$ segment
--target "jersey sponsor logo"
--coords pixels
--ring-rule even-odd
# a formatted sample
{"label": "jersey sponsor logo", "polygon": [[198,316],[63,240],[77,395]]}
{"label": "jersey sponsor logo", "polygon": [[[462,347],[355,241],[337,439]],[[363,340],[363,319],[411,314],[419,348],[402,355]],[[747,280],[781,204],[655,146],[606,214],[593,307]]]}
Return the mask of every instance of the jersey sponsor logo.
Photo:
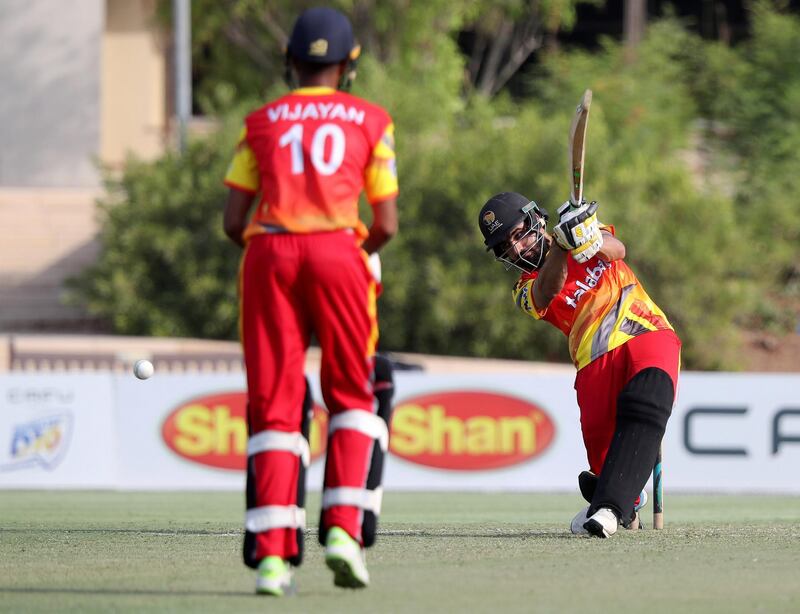
{"label": "jersey sponsor logo", "polygon": [[552,443],[555,431],[554,422],[541,407],[522,399],[492,392],[466,390],[441,392],[423,395],[404,400],[396,406],[392,421],[390,448],[392,453],[414,463],[443,469],[472,471],[500,468],[525,462],[543,453]]}
{"label": "jersey sponsor logo", "polygon": [[7,446],[8,454],[0,465],[0,471],[15,470],[36,466],[49,470],[55,469],[64,457],[67,451],[72,430],[73,416],[68,412],[64,412],[16,424],[12,426],[10,439]]}
{"label": "jersey sponsor logo", "polygon": [[318,120],[339,120],[360,125],[364,123],[366,112],[353,106],[346,106],[340,103],[312,101],[310,102],[289,104],[283,103],[273,106],[267,107],[266,111],[269,121],[273,123],[280,121],[300,121],[309,119]]}
{"label": "jersey sponsor logo", "polygon": [[587,266],[585,269],[586,275],[583,281],[576,281],[577,290],[571,296],[567,295],[565,299],[566,304],[574,309],[576,307],[580,297],[597,285],[605,271],[611,268],[611,264],[599,259],[597,265],[593,268]]}
{"label": "jersey sponsor logo", "polygon": [[[192,462],[216,468],[239,471],[245,469],[248,440],[246,418],[247,395],[243,392],[229,392],[199,397],[190,400],[171,411],[163,423],[161,431],[163,442],[177,455]],[[320,457],[325,451],[328,416],[324,409],[315,404],[311,423],[309,441],[312,461]]]}

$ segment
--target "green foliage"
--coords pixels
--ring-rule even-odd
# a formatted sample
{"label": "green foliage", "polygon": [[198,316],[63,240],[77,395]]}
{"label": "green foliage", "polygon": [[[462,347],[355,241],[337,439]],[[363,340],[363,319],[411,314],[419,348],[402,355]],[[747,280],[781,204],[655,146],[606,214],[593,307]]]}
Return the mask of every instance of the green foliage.
{"label": "green foliage", "polygon": [[236,132],[230,127],[209,138],[191,142],[184,155],[169,153],[155,163],[130,159],[121,178],[107,172],[105,180],[107,195],[98,205],[102,220],[101,253],[97,262],[70,283],[73,302],[83,302],[92,314],[107,318],[118,332],[143,335],[230,338],[235,335],[238,310],[236,283],[239,252],[223,235],[221,218],[225,192],[221,180],[229,162]]}
{"label": "green foliage", "polygon": [[618,235],[627,246],[627,259],[653,298],[667,313],[684,342],[684,364],[693,367],[713,368],[736,366],[737,332],[729,323],[749,307],[741,300],[744,272],[750,266],[745,254],[733,248],[741,233],[731,196],[715,191],[699,168],[692,168],[694,125],[697,109],[691,85],[693,81],[690,50],[702,46],[701,41],[685,32],[675,22],[665,21],[652,25],[647,38],[637,52],[636,60],[630,62],[621,46],[608,41],[600,54],[574,54],[550,58],[539,86],[546,108],[558,113],[566,91],[571,100],[578,100],[582,87],[592,87],[595,97],[587,142],[586,195],[601,202],[601,220],[618,226]]}
{"label": "green foliage", "polygon": [[739,315],[738,322],[749,328],[767,328],[779,331],[791,330],[800,314],[798,283],[800,267],[797,262],[797,246],[800,242],[800,210],[795,201],[800,188],[800,97],[800,19],[795,15],[783,14],[772,8],[780,3],[762,1],[755,5],[752,37],[739,49],[733,50],[717,45],[709,45],[696,55],[697,97],[702,101],[705,117],[712,119],[706,138],[715,151],[714,170],[727,180],[720,185],[732,195],[737,209],[737,250],[747,261],[738,274],[747,280],[747,300],[755,306]]}
{"label": "green foliage", "polygon": [[769,276],[782,292],[791,290],[787,281],[800,274],[797,256],[800,239],[800,208],[796,203],[800,187],[800,98],[800,19],[795,16],[780,15],[761,6],[754,23],[754,34],[744,51],[746,64],[742,74],[748,88],[733,88],[725,92],[734,100],[722,117],[733,128],[732,145],[737,154],[744,177],[737,190],[737,200],[743,213],[744,222],[756,230],[751,251],[763,264],[759,274]]}
{"label": "green foliage", "polygon": [[[540,99],[517,107],[501,99],[490,104],[477,99],[455,115],[436,143],[410,151],[401,148],[403,231],[386,253],[387,293],[383,305],[384,341],[387,345],[433,352],[540,359],[563,356],[563,340],[548,327],[521,320],[508,298],[513,275],[506,276],[480,248],[475,217],[482,203],[493,193],[511,189],[526,194],[552,211],[566,198],[567,188],[566,134],[575,103],[586,86],[595,90],[587,150],[587,195],[601,202],[601,220],[618,226],[621,239],[627,244],[630,261],[657,302],[667,311],[685,342],[684,359],[689,366],[733,366],[736,337],[728,323],[742,306],[735,299],[742,283],[738,271],[743,261],[729,250],[737,234],[732,199],[709,193],[693,179],[685,158],[696,108],[687,86],[688,74],[680,55],[691,38],[671,22],[654,27],[635,63],[627,63],[622,48],[609,42],[602,54],[560,54],[548,58],[534,88]],[[408,232],[407,218],[415,225]]]}
{"label": "green foliage", "polygon": [[[560,332],[520,315],[509,298],[515,275],[504,271],[483,248],[476,217],[481,205],[494,193],[511,189],[527,195],[552,212],[566,198],[569,178],[566,157],[567,130],[576,103],[585,87],[595,91],[587,144],[586,196],[599,200],[601,221],[615,225],[627,249],[629,263],[675,326],[684,343],[684,365],[691,368],[734,368],[739,330],[755,326],[786,326],[796,302],[799,273],[796,262],[800,214],[792,199],[798,193],[800,153],[800,22],[759,4],[752,40],[739,50],[701,41],[672,19],[653,24],[635,56],[610,40],[597,53],[561,52],[542,55],[527,98],[515,102],[503,94],[492,99],[465,93],[465,59],[460,53],[453,33],[491,11],[491,3],[470,2],[448,11],[448,2],[398,3],[341,2],[357,17],[366,6],[374,9],[370,29],[360,31],[375,52],[364,55],[353,92],[384,105],[395,117],[400,180],[400,234],[383,251],[385,291],[380,302],[381,349],[460,355],[567,360],[566,345]],[[262,25],[289,27],[290,3],[274,3],[265,22],[262,4],[241,0],[217,4],[197,1],[209,15],[205,33],[217,74],[203,94],[206,108],[226,110],[219,133],[192,143],[185,157],[169,154],[153,164],[132,160],[121,177],[107,177],[109,196],[103,203],[103,251],[98,263],[74,283],[75,296],[124,333],[232,338],[236,333],[238,252],[224,240],[220,223],[225,190],[221,183],[246,106],[232,104],[267,90],[272,96],[283,90],[278,73],[254,77],[244,56],[220,60],[218,47],[212,34],[225,23],[224,7],[233,8]],[[548,6],[562,11],[561,23],[567,25],[575,2],[553,0]],[[512,16],[523,4],[509,1],[501,6]],[[236,61],[243,72],[224,70],[226,63]],[[771,303],[775,295],[789,303]]]}

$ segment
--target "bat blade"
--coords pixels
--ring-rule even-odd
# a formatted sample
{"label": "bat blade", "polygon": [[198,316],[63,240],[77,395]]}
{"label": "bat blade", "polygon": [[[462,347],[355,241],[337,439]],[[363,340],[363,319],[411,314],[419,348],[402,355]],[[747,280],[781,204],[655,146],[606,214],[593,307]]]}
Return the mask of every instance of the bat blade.
{"label": "bat blade", "polygon": [[592,91],[588,88],[584,93],[577,107],[569,132],[569,154],[571,182],[570,200],[573,206],[579,206],[582,201],[583,191],[585,150],[585,141],[589,112],[592,99]]}
{"label": "bat blade", "polygon": [[664,523],[663,503],[664,503],[662,475],[662,448],[659,447],[656,461],[654,465],[653,474],[653,528],[657,530],[663,529]]}

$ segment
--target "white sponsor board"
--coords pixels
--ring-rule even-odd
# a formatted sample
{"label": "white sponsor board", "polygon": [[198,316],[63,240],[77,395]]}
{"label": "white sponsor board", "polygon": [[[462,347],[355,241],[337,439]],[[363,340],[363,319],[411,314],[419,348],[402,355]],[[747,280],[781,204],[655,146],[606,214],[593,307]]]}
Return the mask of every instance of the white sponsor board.
{"label": "white sponsor board", "polygon": [[0,378],[0,487],[13,488],[112,488],[117,486],[114,417],[114,398],[111,378],[106,375],[5,375]]}
{"label": "white sponsor board", "polygon": [[664,488],[705,492],[751,492],[800,493],[800,376],[783,374],[686,373],[681,375],[677,403],[668,427],[664,447]]}
{"label": "white sponsor board", "polygon": [[[0,375],[0,488],[78,488],[242,490],[246,440],[244,379],[242,375],[158,375],[142,382],[131,375]],[[443,375],[401,371],[396,374],[395,411],[392,426],[391,453],[385,465],[385,488],[400,490],[482,490],[555,491],[576,490],[576,474],[587,467],[571,375]],[[671,491],[800,493],[800,375],[684,373],[664,443],[664,487]],[[308,474],[308,489],[319,490],[323,478],[326,414],[319,409],[311,428],[312,464]],[[311,378],[315,400],[322,402],[317,379]]]}
{"label": "white sponsor board", "polygon": [[[386,487],[408,490],[422,489],[439,490],[560,490],[576,488],[577,474],[587,466],[583,449],[577,405],[573,393],[573,377],[563,375],[543,375],[534,377],[514,375],[463,375],[431,376],[399,373],[396,378],[396,411],[392,446],[399,446],[399,439],[405,440],[405,447],[420,453],[401,456],[396,453],[391,456],[386,466]],[[524,457],[500,468],[486,467],[485,457],[500,456],[514,443],[517,449],[525,445],[523,433],[514,432],[504,440],[503,421],[516,419],[507,410],[507,405],[516,398],[536,407],[553,425],[553,435],[549,442],[539,440],[534,450],[520,450],[517,455]],[[481,409],[459,416],[459,397],[448,403],[448,395],[491,394]],[[424,421],[412,416],[398,423],[411,404],[429,415]],[[457,456],[451,464],[461,464],[463,469],[441,468],[449,456]],[[461,454],[453,454],[460,441]],[[414,402],[421,397],[426,401],[421,404]],[[492,423],[482,417],[489,416]]]}
{"label": "white sponsor board", "polygon": [[[172,411],[195,398],[233,391],[242,392],[247,387],[243,375],[185,375],[157,375],[143,382],[133,377],[115,376],[118,452],[118,487],[125,489],[175,489],[192,490],[215,489],[244,489],[244,472],[222,469],[179,455],[168,446],[163,434],[164,424]],[[185,434],[184,439],[220,439],[227,434],[226,426],[210,418],[204,430],[202,421],[195,421],[193,431]],[[246,446],[246,427],[242,421],[241,426],[245,431],[240,445]],[[202,440],[195,447],[204,445]]]}

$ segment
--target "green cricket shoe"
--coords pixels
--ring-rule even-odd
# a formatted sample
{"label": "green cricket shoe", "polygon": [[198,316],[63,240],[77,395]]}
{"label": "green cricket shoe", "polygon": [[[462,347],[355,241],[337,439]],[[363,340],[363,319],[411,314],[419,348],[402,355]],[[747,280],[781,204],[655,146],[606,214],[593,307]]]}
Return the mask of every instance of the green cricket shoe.
{"label": "green cricket shoe", "polygon": [[291,566],[285,560],[278,556],[268,556],[259,563],[256,580],[256,593],[265,595],[276,596],[286,596],[293,595],[296,589],[293,571]]}
{"label": "green cricket shoe", "polygon": [[325,555],[326,566],[334,572],[334,584],[339,587],[350,588],[365,588],[369,583],[369,576],[366,566],[364,550],[359,543],[340,527],[333,526],[329,530],[326,538]]}

